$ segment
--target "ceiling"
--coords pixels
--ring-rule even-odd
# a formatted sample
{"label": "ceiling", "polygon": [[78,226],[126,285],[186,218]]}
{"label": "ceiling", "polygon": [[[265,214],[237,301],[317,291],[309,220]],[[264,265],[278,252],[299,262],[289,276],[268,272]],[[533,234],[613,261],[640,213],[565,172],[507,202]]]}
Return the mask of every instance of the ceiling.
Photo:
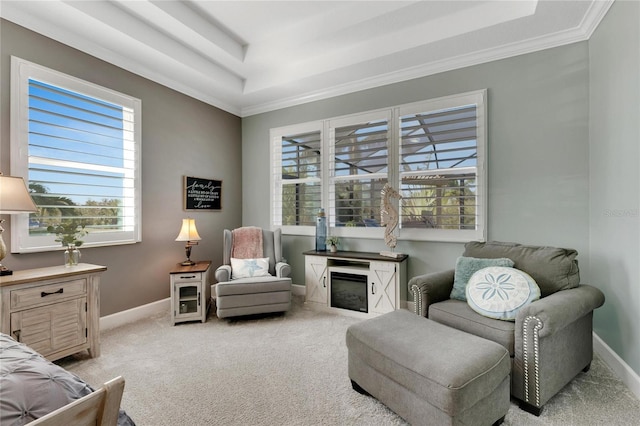
{"label": "ceiling", "polygon": [[1,17],[130,71],[239,116],[246,116],[369,88],[588,39],[614,0],[512,1],[215,1],[194,0],[174,1],[127,0],[59,1],[22,1],[0,0]]}

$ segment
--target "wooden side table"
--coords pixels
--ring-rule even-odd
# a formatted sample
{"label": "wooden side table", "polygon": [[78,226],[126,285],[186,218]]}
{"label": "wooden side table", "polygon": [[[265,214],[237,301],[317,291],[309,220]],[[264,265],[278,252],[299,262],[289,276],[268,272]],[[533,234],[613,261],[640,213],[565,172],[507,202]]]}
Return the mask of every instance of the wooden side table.
{"label": "wooden side table", "polygon": [[179,263],[170,271],[171,291],[171,323],[174,325],[179,322],[194,321],[201,321],[203,324],[206,320],[211,301],[211,286],[209,276],[211,261],[201,261],[191,266],[183,266]]}

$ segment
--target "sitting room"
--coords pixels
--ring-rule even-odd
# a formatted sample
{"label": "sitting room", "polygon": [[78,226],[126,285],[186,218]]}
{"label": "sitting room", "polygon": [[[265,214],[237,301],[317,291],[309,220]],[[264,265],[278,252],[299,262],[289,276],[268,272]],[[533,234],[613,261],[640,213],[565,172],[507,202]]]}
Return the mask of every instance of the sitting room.
{"label": "sitting room", "polygon": [[[628,0],[440,1],[27,1],[0,0],[0,424],[223,425],[640,424],[640,159],[640,2]],[[507,303],[515,292],[522,299],[514,305]]]}

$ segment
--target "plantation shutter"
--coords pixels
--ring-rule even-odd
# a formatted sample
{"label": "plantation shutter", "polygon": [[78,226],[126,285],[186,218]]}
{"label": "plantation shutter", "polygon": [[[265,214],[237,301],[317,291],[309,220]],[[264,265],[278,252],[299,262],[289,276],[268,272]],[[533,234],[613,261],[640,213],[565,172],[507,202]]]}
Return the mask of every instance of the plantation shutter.
{"label": "plantation shutter", "polygon": [[274,224],[280,226],[314,226],[316,217],[321,205],[322,192],[321,177],[322,160],[321,133],[319,129],[292,134],[275,136],[273,149],[274,179],[276,183],[273,206]]}
{"label": "plantation shutter", "polygon": [[[485,240],[487,207],[486,182],[486,142],[487,134],[486,89],[312,122],[271,129],[270,133],[273,156],[272,192],[272,225],[281,226],[285,234],[313,235],[317,209],[324,208],[330,228],[329,235],[342,237],[380,239],[391,229],[399,241],[409,240],[465,242],[473,240]],[[381,230],[382,190],[387,183],[402,196],[390,198],[384,219],[393,226]],[[397,212],[399,226],[387,220],[387,215],[395,217]]]}
{"label": "plantation shutter", "polygon": [[135,150],[133,110],[29,78],[29,108],[28,179],[32,197],[39,210],[30,221],[29,232],[31,236],[41,233],[50,225],[75,223],[85,226],[90,234],[129,231],[135,228]]}
{"label": "plantation shutter", "polygon": [[477,189],[478,157],[478,125],[476,104],[458,107],[441,110],[407,114],[400,116],[400,166],[401,192],[403,196],[401,212],[401,228],[430,228],[456,230],[475,230],[478,211]]}
{"label": "plantation shutter", "polygon": [[380,226],[380,213],[381,189],[387,181],[389,154],[389,115],[377,113],[333,121],[330,125],[331,138],[330,167],[331,182],[329,198],[330,206],[330,226],[369,227]]}

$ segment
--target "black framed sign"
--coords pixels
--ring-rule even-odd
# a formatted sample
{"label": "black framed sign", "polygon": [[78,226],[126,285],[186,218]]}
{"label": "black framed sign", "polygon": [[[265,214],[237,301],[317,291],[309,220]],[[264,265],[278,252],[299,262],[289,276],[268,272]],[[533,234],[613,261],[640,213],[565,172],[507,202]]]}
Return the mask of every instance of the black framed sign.
{"label": "black framed sign", "polygon": [[196,177],[184,176],[184,210],[221,210],[221,195],[222,181],[220,180],[198,178]]}

